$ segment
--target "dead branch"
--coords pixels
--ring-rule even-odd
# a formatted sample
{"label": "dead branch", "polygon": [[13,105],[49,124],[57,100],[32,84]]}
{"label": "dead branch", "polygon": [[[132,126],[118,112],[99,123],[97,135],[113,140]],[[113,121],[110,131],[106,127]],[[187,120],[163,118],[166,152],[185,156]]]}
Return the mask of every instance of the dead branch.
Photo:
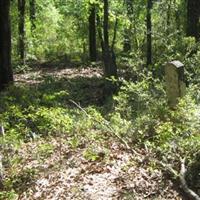
{"label": "dead branch", "polygon": [[162,168],[169,172],[171,174],[176,178],[178,178],[182,189],[184,193],[185,193],[192,199],[196,200],[200,200],[200,199],[199,195],[194,192],[194,191],[189,188],[185,178],[187,170],[186,171],[185,162],[185,158],[180,160],[181,164],[181,168],[179,173],[175,170],[168,164],[166,164],[161,161],[157,161],[158,164],[162,166]]}
{"label": "dead branch", "polygon": [[187,170],[185,166],[185,158],[183,159],[181,159],[181,168],[179,176],[179,178],[182,188],[186,194],[190,197],[195,200],[200,200],[200,196],[194,192],[194,191],[189,188],[185,178]]}
{"label": "dead branch", "polygon": [[177,171],[173,169],[171,165],[169,164],[167,164],[161,161],[156,160],[155,162],[162,167],[165,171],[169,172],[169,174],[170,174],[175,178],[177,178],[179,175]]}
{"label": "dead branch", "polygon": [[130,147],[125,139],[121,137],[117,132],[116,134],[116,131],[110,126],[109,121],[108,121],[104,119],[102,120],[104,121],[100,121],[94,118],[86,112],[87,111],[74,101],[72,100],[68,100],[72,103],[78,108],[90,119],[91,119],[96,122],[102,125],[108,129],[110,133],[111,133],[117,138],[126,146],[127,150],[131,151],[134,154],[140,157],[141,155],[136,151]]}
{"label": "dead branch", "polygon": [[5,134],[5,130],[3,125],[0,125],[0,136],[4,136]]}

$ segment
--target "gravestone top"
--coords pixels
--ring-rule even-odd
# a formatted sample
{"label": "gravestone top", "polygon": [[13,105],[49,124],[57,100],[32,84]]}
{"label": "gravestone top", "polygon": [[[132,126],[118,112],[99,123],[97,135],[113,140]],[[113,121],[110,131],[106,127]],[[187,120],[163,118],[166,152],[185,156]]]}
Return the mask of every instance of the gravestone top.
{"label": "gravestone top", "polygon": [[183,63],[179,62],[181,61],[175,60],[168,63],[169,64],[173,65],[177,68],[184,67]]}
{"label": "gravestone top", "polygon": [[171,108],[175,108],[178,103],[179,98],[180,98],[185,95],[185,91],[184,72],[184,66],[180,61],[176,61],[176,60],[166,64],[165,69],[166,90],[168,100],[168,104]]}

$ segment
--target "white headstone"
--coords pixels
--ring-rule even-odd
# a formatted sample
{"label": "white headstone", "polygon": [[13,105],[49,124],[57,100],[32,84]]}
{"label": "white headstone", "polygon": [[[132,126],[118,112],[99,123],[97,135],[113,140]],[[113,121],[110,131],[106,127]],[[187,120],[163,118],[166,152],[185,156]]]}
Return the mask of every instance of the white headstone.
{"label": "white headstone", "polygon": [[179,61],[174,61],[167,63],[165,67],[165,71],[166,89],[168,99],[168,103],[171,108],[177,107],[176,106],[178,102],[178,99],[184,96],[186,87],[184,80],[184,65]]}

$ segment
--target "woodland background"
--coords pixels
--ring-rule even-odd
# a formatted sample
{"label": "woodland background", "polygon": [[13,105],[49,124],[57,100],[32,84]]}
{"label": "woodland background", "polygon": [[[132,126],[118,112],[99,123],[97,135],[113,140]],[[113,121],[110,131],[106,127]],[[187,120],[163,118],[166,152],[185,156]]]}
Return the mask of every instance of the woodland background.
{"label": "woodland background", "polygon": [[[1,199],[185,199],[200,199],[200,153],[200,44],[200,2],[196,0],[63,0],[1,0],[0,5],[0,115],[1,135],[0,139],[1,149]],[[184,63],[187,88],[187,92],[175,109],[169,109],[165,90],[164,65],[173,60],[179,60]]]}

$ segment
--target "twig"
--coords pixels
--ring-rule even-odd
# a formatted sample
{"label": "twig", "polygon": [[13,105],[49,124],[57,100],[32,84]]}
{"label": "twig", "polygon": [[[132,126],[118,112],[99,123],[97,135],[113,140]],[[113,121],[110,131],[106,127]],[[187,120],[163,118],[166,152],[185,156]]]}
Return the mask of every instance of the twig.
{"label": "twig", "polygon": [[126,148],[134,154],[140,156],[141,156],[141,155],[129,146],[126,140],[123,139],[120,135],[116,133],[114,129],[110,126],[108,121],[104,119],[103,118],[103,122],[98,120],[94,118],[86,112],[86,110],[84,109],[78,104],[74,101],[72,100],[68,100],[72,103],[78,108],[90,119],[91,119],[96,122],[99,123],[105,127],[109,129],[110,133],[111,133],[121,141],[126,147]]}
{"label": "twig", "polygon": [[156,160],[156,163],[160,165],[164,170],[165,168],[165,171],[168,171],[173,177],[177,178],[179,175],[177,171],[172,168],[169,164],[164,163],[161,161]]}
{"label": "twig", "polygon": [[0,136],[4,136],[5,134],[5,130],[3,125],[0,125]]}

